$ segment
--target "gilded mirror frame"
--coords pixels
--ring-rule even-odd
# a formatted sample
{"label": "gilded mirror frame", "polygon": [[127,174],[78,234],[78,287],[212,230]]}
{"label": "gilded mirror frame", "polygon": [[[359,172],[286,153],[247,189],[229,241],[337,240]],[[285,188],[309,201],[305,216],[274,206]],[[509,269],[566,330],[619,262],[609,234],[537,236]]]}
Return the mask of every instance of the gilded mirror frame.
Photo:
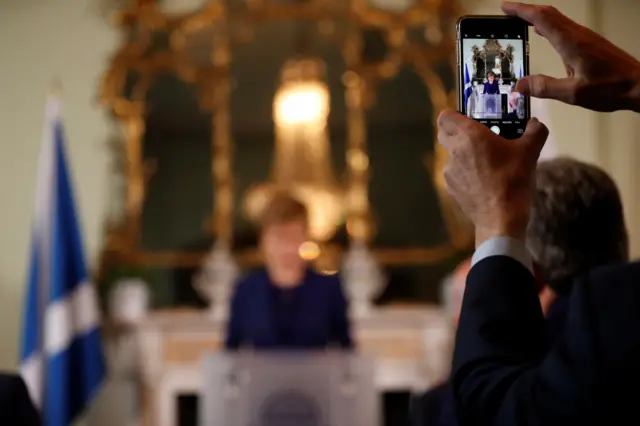
{"label": "gilded mirror frame", "polygon": [[[224,241],[231,243],[233,226],[234,204],[232,161],[234,147],[230,129],[229,92],[229,70],[231,59],[231,40],[223,31],[215,38],[216,52],[207,68],[196,68],[187,60],[183,46],[189,34],[208,25],[223,24],[228,15],[226,4],[223,0],[206,2],[202,10],[179,16],[163,14],[157,0],[137,0],[112,15],[112,23],[124,32],[136,25],[145,28],[139,40],[123,44],[112,60],[101,82],[100,103],[112,112],[124,135],[122,149],[125,155],[126,188],[123,217],[107,225],[105,255],[108,261],[140,266],[185,267],[199,267],[206,253],[171,251],[145,251],[140,246],[141,217],[147,184],[155,169],[154,160],[144,160],[142,152],[146,106],[144,101],[146,93],[158,73],[170,71],[198,87],[201,94],[201,107],[211,113],[213,134],[212,141],[211,176],[215,206],[211,214],[211,231]],[[373,89],[379,81],[393,77],[403,65],[411,65],[428,89],[433,111],[432,124],[436,128],[437,112],[455,104],[455,93],[447,92],[445,85],[430,65],[439,61],[455,63],[453,38],[441,37],[440,42],[426,49],[410,43],[406,35],[408,27],[418,25],[437,26],[446,20],[451,26],[459,14],[456,3],[427,0],[417,0],[415,5],[403,12],[393,12],[369,7],[367,0],[353,0],[339,11],[328,6],[332,0],[312,0],[305,3],[284,4],[274,0],[254,0],[244,16],[253,26],[268,21],[288,19],[306,19],[320,23],[329,21],[339,15],[355,23],[354,28],[338,41],[348,69],[344,79],[347,109],[347,192],[360,189],[367,192],[369,178],[366,129],[366,110],[372,103],[375,95]],[[374,253],[381,263],[388,266],[423,265],[442,261],[459,252],[473,247],[473,232],[448,195],[442,176],[447,153],[435,142],[433,152],[425,160],[425,170],[433,181],[449,237],[449,242],[429,247],[373,248]],[[384,32],[390,51],[384,61],[371,65],[360,63],[357,53],[361,37],[358,28],[377,28]],[[142,54],[150,41],[149,34],[157,30],[171,31],[171,49],[149,57]],[[241,266],[251,266],[261,263],[257,250],[234,252]],[[141,77],[129,97],[122,96],[127,74],[131,70],[137,71]],[[348,219],[362,222],[370,227],[370,208],[366,202],[367,208],[348,211]],[[366,231],[349,233],[351,240],[359,239],[368,242],[372,235]],[[441,27],[441,34],[447,31]]]}

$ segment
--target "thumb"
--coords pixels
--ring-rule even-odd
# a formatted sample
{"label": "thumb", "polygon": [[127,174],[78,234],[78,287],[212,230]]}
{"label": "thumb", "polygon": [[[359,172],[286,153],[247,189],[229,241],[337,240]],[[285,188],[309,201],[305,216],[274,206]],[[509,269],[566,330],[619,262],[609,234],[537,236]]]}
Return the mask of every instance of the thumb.
{"label": "thumb", "polygon": [[568,78],[558,79],[544,75],[533,75],[524,77],[517,82],[515,90],[527,96],[552,99],[572,104],[576,89],[576,81]]}
{"label": "thumb", "polygon": [[519,139],[519,143],[523,144],[529,152],[529,156],[537,161],[548,137],[549,131],[547,127],[536,118],[533,118],[528,122],[526,130],[522,137]]}

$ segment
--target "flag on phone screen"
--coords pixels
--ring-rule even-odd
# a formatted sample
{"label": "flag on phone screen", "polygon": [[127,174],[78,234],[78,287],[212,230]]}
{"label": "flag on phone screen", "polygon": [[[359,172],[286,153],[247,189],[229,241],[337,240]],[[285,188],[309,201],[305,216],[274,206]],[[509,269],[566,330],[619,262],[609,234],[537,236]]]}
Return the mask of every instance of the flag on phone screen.
{"label": "flag on phone screen", "polygon": [[466,108],[467,102],[472,93],[472,88],[471,81],[469,76],[468,67],[466,63],[465,65],[465,70],[464,91],[464,107],[466,111]]}

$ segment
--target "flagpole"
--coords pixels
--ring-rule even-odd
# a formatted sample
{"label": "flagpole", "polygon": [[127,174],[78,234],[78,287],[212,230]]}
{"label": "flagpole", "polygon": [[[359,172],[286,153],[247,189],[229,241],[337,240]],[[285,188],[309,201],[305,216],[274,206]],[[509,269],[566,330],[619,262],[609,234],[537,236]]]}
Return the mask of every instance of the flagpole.
{"label": "flagpole", "polygon": [[[46,118],[48,125],[54,125],[53,123],[59,120],[63,91],[63,87],[62,82],[60,78],[56,76],[51,79],[51,80],[46,99]],[[43,146],[43,149],[54,149],[51,147],[47,148]]]}
{"label": "flagpole", "polygon": [[[45,111],[46,120],[44,137],[40,155],[39,173],[38,180],[42,179],[41,174],[50,174],[45,171],[50,170],[55,159],[54,124],[58,117],[62,93],[62,82],[58,77],[54,77],[51,81],[47,95]],[[45,313],[49,304],[50,290],[50,280],[42,280],[37,289],[38,307],[36,317],[37,326],[40,329],[38,347],[41,359],[39,383],[39,395],[37,395],[42,420],[44,424],[48,423],[46,406],[47,394],[46,390],[47,364],[45,343],[46,339]],[[38,184],[37,197],[52,197],[51,189],[46,182],[51,181],[52,176],[48,176]],[[50,270],[51,257],[47,255],[47,259],[40,259],[39,270],[44,271]],[[42,230],[43,221],[50,221],[51,217],[40,217],[39,226]],[[49,200],[39,207],[48,210]],[[50,231],[46,245],[50,247]],[[44,213],[36,210],[36,215]],[[50,252],[46,250],[41,254]],[[51,224],[45,227],[50,228]]]}
{"label": "flagpole", "polygon": [[[62,82],[58,76],[52,78],[47,95],[45,111],[46,119],[46,128],[45,132],[49,133],[49,137],[45,137],[42,149],[41,156],[40,173],[55,166],[51,165],[55,160],[55,122],[59,119],[60,107],[63,89]],[[50,414],[47,409],[47,386],[48,366],[46,355],[46,331],[45,318],[51,292],[51,282],[47,281],[46,285],[41,285],[38,290],[38,300],[39,304],[38,309],[38,325],[40,328],[40,338],[39,347],[42,359],[40,374],[40,407],[41,419],[45,425],[55,420],[48,418]],[[41,270],[50,270],[51,257],[48,257],[46,264],[41,265]],[[40,190],[47,191],[52,191],[51,187],[43,188]],[[52,218],[45,218],[45,220],[52,220]],[[49,240],[47,246],[52,245]]]}
{"label": "flagpole", "polygon": [[63,88],[62,83],[60,78],[56,77],[55,76],[52,80],[50,85],[48,94],[50,98],[57,99],[59,100],[62,95],[62,90]]}

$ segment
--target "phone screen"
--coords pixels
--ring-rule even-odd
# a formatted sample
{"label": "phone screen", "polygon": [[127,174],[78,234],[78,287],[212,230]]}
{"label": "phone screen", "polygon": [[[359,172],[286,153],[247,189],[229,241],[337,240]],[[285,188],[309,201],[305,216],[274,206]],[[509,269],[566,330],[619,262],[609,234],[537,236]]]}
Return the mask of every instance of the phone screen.
{"label": "phone screen", "polygon": [[486,125],[493,131],[508,139],[515,139],[523,134],[530,116],[530,100],[516,91],[515,86],[518,80],[529,73],[528,48],[528,25],[522,20],[503,17],[465,17],[458,22],[459,106],[460,112]]}

